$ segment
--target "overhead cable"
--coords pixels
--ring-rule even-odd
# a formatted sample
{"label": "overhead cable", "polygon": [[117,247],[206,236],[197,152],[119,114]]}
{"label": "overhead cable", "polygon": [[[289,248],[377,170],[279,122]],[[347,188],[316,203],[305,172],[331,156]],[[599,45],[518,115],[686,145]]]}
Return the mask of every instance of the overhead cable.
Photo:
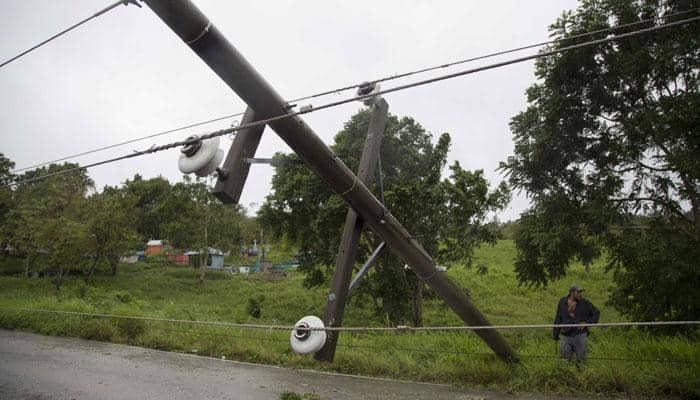
{"label": "overhead cable", "polygon": [[122,4],[126,6],[129,4],[133,4],[140,8],[142,7],[134,0],[120,0],[108,6],[87,18],[67,28],[43,41],[30,48],[7,60],[0,64],[0,68],[22,57],[27,54],[52,41],[78,27],[100,16],[105,14],[118,6]]}
{"label": "overhead cable", "polygon": [[10,171],[13,173],[36,168],[46,165],[55,163],[98,152],[152,138],[180,131],[191,128],[196,127],[223,120],[243,115],[242,111],[241,113],[232,114],[179,127],[156,133],[141,137],[110,145],[63,157],[49,161],[21,168]]}
{"label": "overhead cable", "polygon": [[219,321],[185,320],[138,316],[132,316],[96,313],[91,313],[33,308],[0,306],[0,309],[29,312],[48,313],[118,319],[124,319],[200,325],[218,326],[236,328],[273,330],[324,331],[365,332],[439,331],[464,331],[497,330],[549,329],[554,328],[584,328],[588,327],[603,328],[636,327],[667,326],[693,326],[700,325],[700,320],[684,321],[657,321],[601,323],[593,324],[588,323],[578,324],[540,324],[506,325],[464,326],[431,326],[413,327],[407,326],[385,327],[302,327],[290,325],[234,323]]}
{"label": "overhead cable", "polygon": [[[555,43],[562,43],[576,39],[644,24],[700,11],[700,8],[654,17],[612,27],[582,33],[563,38],[540,42],[528,45],[456,61],[376,79],[369,81],[373,83],[380,83],[445,68],[516,52]],[[16,169],[10,172],[15,173],[62,161],[98,152],[179,131],[242,115],[243,112],[227,115],[171,129],[165,131],[136,138],[122,142],[98,148],[21,168]],[[352,84],[290,100],[288,102],[293,103],[342,92],[359,87],[362,84]]]}
{"label": "overhead cable", "polygon": [[229,134],[250,128],[265,125],[277,121],[334,107],[345,104],[412,88],[436,83],[442,81],[502,67],[535,59],[542,58],[578,49],[640,35],[700,20],[700,16],[665,24],[577,44],[550,50],[530,55],[460,71],[382,90],[365,95],[361,95],[316,106],[307,106],[297,111],[244,124],[234,127],[219,130],[194,138],[159,146],[154,146],[149,149],[102,161],[78,167],[68,169],[15,182],[1,187],[5,188],[33,182],[55,176],[69,173],[125,159],[153,153],[189,144],[195,143],[200,140],[204,140]]}

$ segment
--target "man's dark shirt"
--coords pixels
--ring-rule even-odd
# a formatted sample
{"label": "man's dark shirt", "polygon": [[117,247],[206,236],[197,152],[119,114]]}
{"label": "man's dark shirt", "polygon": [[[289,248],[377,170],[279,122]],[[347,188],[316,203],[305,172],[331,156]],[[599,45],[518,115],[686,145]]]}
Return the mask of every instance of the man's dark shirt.
{"label": "man's dark shirt", "polygon": [[[577,302],[573,319],[569,314],[567,301],[569,296],[564,296],[559,302],[554,322],[555,325],[562,324],[594,323],[598,322],[600,314],[599,310],[589,301],[583,298]],[[560,333],[566,336],[573,336],[579,333],[588,332],[588,330],[585,326],[584,328],[553,328],[553,338],[557,341]]]}

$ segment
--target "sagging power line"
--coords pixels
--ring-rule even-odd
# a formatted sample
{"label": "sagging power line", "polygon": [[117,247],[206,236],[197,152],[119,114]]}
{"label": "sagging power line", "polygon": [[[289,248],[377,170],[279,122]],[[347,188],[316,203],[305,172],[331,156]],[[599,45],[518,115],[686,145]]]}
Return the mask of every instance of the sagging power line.
{"label": "sagging power line", "polygon": [[[446,68],[517,52],[556,43],[560,44],[574,40],[598,34],[607,33],[652,22],[656,22],[683,15],[699,12],[700,8],[690,9],[658,17],[645,19],[612,27],[576,34],[568,37],[550,40],[486,54],[478,56],[454,61],[433,66],[378,78],[368,82],[374,84],[381,83]],[[66,156],[13,170],[11,173],[15,173],[99,152],[110,149],[145,140],[231,118],[242,116],[245,112],[238,112],[170,129],[160,132],[139,137],[125,141]],[[352,84],[289,100],[289,104],[311,99],[333,94],[337,94],[360,87],[363,84]]]}
{"label": "sagging power line", "polygon": [[134,0],[119,0],[92,15],[65,29],[43,41],[35,45],[0,64],[0,68],[22,57],[44,45],[82,25],[100,16],[105,14],[120,5],[128,6],[130,3],[140,8],[142,7]]}
{"label": "sagging power line", "polygon": [[288,331],[292,330],[305,331],[325,331],[366,332],[406,332],[429,331],[468,331],[491,330],[517,330],[563,328],[582,328],[586,327],[607,328],[647,327],[660,326],[693,326],[700,325],[700,320],[676,321],[649,321],[627,322],[564,324],[538,324],[504,325],[474,326],[467,325],[457,326],[429,326],[415,327],[407,326],[385,327],[332,327],[328,326],[322,327],[301,327],[294,325],[272,324],[254,324],[217,321],[186,320],[152,317],[80,312],[34,308],[20,307],[0,306],[0,309],[23,312],[49,313],[65,315],[85,316],[112,319],[124,319],[196,325],[203,325],[246,329],[279,330]]}
{"label": "sagging power line", "polygon": [[229,128],[218,130],[198,137],[159,146],[154,146],[148,149],[78,167],[68,169],[15,182],[2,186],[3,189],[43,180],[52,177],[75,172],[97,166],[166,150],[173,148],[195,143],[200,140],[205,140],[237,132],[242,130],[265,125],[273,122],[338,106],[345,104],[412,88],[431,84],[455,78],[502,67],[527,61],[550,56],[582,48],[645,34],[672,27],[694,22],[700,20],[700,16],[698,16],[638,30],[628,32],[614,36],[603,38],[534,54],[439,76],[374,92],[364,95],[360,95],[316,106],[306,106],[296,111]]}

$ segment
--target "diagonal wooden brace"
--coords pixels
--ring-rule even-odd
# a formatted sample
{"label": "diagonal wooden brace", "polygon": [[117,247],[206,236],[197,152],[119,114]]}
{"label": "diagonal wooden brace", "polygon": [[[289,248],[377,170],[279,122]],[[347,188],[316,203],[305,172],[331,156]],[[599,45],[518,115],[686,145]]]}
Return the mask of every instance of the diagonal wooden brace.
{"label": "diagonal wooden brace", "polygon": [[[237,132],[218,176],[217,181],[212,192],[218,199],[224,203],[231,204],[238,204],[246,180],[250,169],[251,164],[245,160],[253,158],[261,139],[265,126],[261,125],[241,130]],[[242,125],[254,122],[256,119],[254,110],[249,106],[245,112],[240,123]]]}
{"label": "diagonal wooden brace", "polygon": [[356,275],[352,280],[349,285],[348,290],[348,298],[350,297],[353,291],[362,281],[364,277],[369,271],[369,269],[375,265],[383,251],[386,247],[386,242],[381,242],[362,266]]}

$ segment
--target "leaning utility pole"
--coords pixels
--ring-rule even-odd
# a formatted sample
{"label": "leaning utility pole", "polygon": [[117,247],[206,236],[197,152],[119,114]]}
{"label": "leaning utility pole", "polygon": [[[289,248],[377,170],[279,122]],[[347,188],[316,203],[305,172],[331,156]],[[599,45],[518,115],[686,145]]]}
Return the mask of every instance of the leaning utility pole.
{"label": "leaning utility pole", "polygon": [[[298,115],[273,121],[268,124],[300,157],[306,164],[352,207],[368,226],[384,240],[392,251],[414,269],[417,275],[427,284],[467,323],[474,326],[487,326],[491,325],[461,289],[437,270],[434,261],[398,221]],[[254,110],[256,119],[264,119],[288,114],[289,105],[228,41],[216,27],[188,0],[145,0],[146,4],[226,83]],[[516,362],[517,356],[499,332],[493,329],[475,331],[501,359]]]}
{"label": "leaning utility pole", "polygon": [[[357,255],[357,249],[364,222],[351,207],[348,211],[334,271],[331,281],[325,313],[323,319],[326,326],[341,327],[349,290],[350,280]],[[374,173],[378,164],[381,142],[388,116],[388,104],[381,96],[373,107],[373,113],[369,125],[358,169],[357,176],[360,182],[367,185]],[[315,354],[317,360],[333,362],[338,338],[340,332],[328,331],[326,341],[322,349]]]}

